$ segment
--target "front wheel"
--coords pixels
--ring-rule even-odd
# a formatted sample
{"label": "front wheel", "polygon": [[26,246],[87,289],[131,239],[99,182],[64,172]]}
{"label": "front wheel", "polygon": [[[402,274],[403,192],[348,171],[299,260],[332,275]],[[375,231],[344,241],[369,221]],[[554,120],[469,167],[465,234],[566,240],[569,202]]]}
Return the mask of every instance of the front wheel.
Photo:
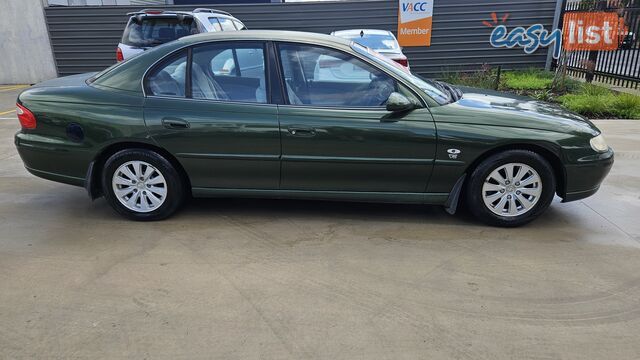
{"label": "front wheel", "polygon": [[102,174],[103,193],[110,204],[118,213],[132,220],[147,221],[159,220],[169,217],[179,208],[185,197],[184,187],[179,174],[167,160],[155,152],[144,149],[128,149],[117,152],[106,161]]}
{"label": "front wheel", "polygon": [[509,150],[490,157],[481,163],[473,172],[467,185],[466,197],[467,205],[472,213],[485,223],[496,226],[513,227],[525,224],[540,216],[549,206],[555,194],[556,184],[553,168],[543,157],[534,152],[526,150]]}

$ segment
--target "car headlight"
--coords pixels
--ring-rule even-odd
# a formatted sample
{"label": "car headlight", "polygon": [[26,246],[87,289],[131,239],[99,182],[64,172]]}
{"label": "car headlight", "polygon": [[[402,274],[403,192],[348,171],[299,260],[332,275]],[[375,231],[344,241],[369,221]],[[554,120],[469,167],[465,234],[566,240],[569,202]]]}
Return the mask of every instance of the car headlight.
{"label": "car headlight", "polygon": [[593,150],[597,152],[604,152],[608,151],[608,146],[602,134],[599,135],[590,139],[590,144]]}

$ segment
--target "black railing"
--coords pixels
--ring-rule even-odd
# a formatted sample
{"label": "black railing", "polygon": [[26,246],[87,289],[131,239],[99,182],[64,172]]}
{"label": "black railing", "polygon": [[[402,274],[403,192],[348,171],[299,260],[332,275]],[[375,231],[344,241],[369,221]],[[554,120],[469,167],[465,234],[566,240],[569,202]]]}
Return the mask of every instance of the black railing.
{"label": "black railing", "polygon": [[639,89],[640,85],[640,0],[601,1],[595,0],[583,0],[581,1],[570,1],[566,3],[564,13],[572,11],[602,11],[613,12],[624,18],[628,32],[620,36],[618,49],[614,51],[568,51],[566,55],[567,70],[570,75],[577,77],[622,87]]}

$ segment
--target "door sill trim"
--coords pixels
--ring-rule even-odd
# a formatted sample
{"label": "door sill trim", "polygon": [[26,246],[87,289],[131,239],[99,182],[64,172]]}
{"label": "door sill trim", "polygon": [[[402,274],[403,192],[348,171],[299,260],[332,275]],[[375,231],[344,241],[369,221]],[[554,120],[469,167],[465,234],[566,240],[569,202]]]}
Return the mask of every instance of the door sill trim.
{"label": "door sill trim", "polygon": [[337,191],[287,190],[240,189],[229,189],[193,187],[192,191],[193,197],[219,197],[266,198],[289,199],[302,199],[325,200],[367,202],[395,203],[418,204],[442,205],[448,200],[449,193],[414,193],[392,192],[371,192]]}

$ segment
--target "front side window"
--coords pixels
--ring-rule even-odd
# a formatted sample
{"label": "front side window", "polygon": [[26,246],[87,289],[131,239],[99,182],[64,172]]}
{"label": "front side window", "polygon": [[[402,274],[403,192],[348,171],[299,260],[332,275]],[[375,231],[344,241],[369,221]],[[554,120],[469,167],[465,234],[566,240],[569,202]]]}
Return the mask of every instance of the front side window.
{"label": "front side window", "polygon": [[398,85],[395,80],[380,70],[349,54],[335,50],[317,46],[292,44],[279,44],[279,50],[286,88],[290,104],[301,105],[335,106],[344,107],[379,107],[385,104],[390,94],[398,89]]}
{"label": "front side window", "polygon": [[391,71],[407,81],[419,87],[438,104],[443,105],[450,103],[452,100],[451,96],[435,82],[431,80],[425,79],[413,74],[403,66],[371,49],[354,42],[352,45],[353,50],[364,56],[365,56]]}
{"label": "front side window", "polygon": [[147,82],[147,88],[151,95],[162,96],[181,97],[185,97],[186,91],[185,85],[187,62],[187,55],[186,51],[181,51],[180,53],[172,57],[155,69],[148,75]]}
{"label": "front side window", "polygon": [[262,43],[236,43],[234,44],[214,44],[197,47],[193,49],[193,57],[191,85],[193,98],[201,99],[235,101],[262,103],[267,103],[264,48]]}

